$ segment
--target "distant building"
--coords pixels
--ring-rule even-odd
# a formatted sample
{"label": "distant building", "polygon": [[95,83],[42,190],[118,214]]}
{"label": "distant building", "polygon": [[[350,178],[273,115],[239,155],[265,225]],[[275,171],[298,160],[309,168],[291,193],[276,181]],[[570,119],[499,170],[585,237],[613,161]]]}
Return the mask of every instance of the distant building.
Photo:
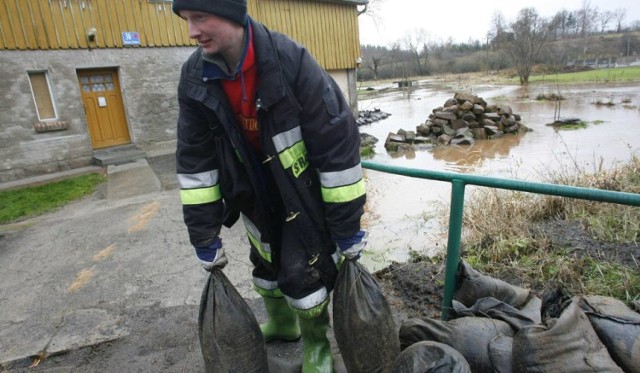
{"label": "distant building", "polygon": [[[94,151],[127,145],[141,145],[174,139],[177,114],[176,88],[181,65],[197,45],[189,39],[186,24],[171,12],[171,0],[51,0],[45,1],[3,0],[0,4],[0,146],[0,182],[51,172],[85,166],[92,163]],[[286,33],[305,46],[337,81],[354,109],[356,105],[356,62],[360,55],[358,31],[358,6],[367,4],[368,0],[249,0],[249,14],[272,29]]]}

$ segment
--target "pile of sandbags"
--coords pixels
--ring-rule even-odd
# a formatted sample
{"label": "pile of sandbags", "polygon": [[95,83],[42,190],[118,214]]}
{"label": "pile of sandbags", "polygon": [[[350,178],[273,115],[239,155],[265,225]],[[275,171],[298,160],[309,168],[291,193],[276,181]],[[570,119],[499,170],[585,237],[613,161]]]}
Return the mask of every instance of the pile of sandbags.
{"label": "pile of sandbags", "polygon": [[[446,321],[427,318],[409,319],[402,324],[399,334],[404,364],[401,368],[398,357],[396,372],[437,372],[446,371],[432,368],[437,361],[442,362],[445,353],[449,366],[462,366],[457,355],[443,349],[436,353],[425,354],[425,346],[421,343],[427,342],[447,345],[463,356],[472,372],[625,372],[640,373],[640,315],[615,298],[597,296],[577,296],[562,300],[555,314],[546,314],[543,320],[543,302],[527,290],[490,277],[480,273],[461,260],[456,279],[456,286],[453,303],[454,318]],[[406,361],[418,361],[412,368],[408,370]],[[452,371],[464,371],[462,367]]]}

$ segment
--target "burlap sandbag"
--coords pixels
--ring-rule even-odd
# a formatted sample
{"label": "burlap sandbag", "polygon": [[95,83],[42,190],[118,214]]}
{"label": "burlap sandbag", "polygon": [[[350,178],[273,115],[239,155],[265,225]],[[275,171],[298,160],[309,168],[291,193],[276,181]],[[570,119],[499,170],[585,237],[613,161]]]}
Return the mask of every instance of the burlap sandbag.
{"label": "burlap sandbag", "polygon": [[465,307],[462,303],[454,300],[452,304],[456,317],[469,316],[484,317],[501,320],[509,323],[515,332],[527,325],[534,325],[541,322],[541,318],[540,307],[541,303],[540,299],[536,297],[532,297],[530,301],[520,310],[502,301],[491,297],[478,299],[471,307]]}
{"label": "burlap sandbag", "polygon": [[615,362],[628,373],[640,373],[640,314],[627,307],[623,302],[614,298],[602,296],[583,296],[578,298],[578,304],[588,317],[591,324],[602,342]]}
{"label": "burlap sandbag", "polygon": [[443,343],[428,341],[423,341],[415,343],[404,350],[396,360],[393,365],[392,373],[470,373],[472,372],[464,356],[450,346]]}
{"label": "burlap sandbag", "polygon": [[512,352],[513,338],[506,336],[498,336],[489,343],[489,357],[495,373],[513,373],[512,362]]}
{"label": "burlap sandbag", "polygon": [[513,336],[513,332],[510,326],[505,321],[473,317],[464,317],[448,321],[444,321],[427,318],[423,319],[415,318],[405,321],[400,328],[399,336],[402,350],[416,343],[422,341],[434,341],[447,344],[462,354],[474,373],[490,373],[495,370],[489,355],[489,345],[491,341],[500,336]]}
{"label": "burlap sandbag", "polygon": [[334,334],[348,373],[365,373],[390,372],[394,361],[400,353],[400,348],[397,330],[390,307],[374,277],[360,264],[356,261],[346,260],[342,265],[337,277],[333,298],[333,312]]}
{"label": "burlap sandbag", "polygon": [[216,268],[211,273],[203,291],[200,307],[199,322],[199,339],[207,373],[220,373],[224,372],[245,373],[264,373],[269,371],[266,346],[258,323],[252,311],[244,300],[221,270]]}
{"label": "burlap sandbag", "polygon": [[602,373],[623,371],[613,360],[598,337],[585,314],[581,311],[576,302],[572,301],[562,312],[560,317],[547,319],[543,324],[524,327],[516,333],[513,339],[512,358],[514,372],[555,372],[574,373],[597,372]]}
{"label": "burlap sandbag", "polygon": [[513,285],[499,279],[496,279],[481,273],[472,268],[469,264],[461,259],[456,275],[456,283],[453,298],[467,307],[471,306],[478,300],[482,298],[491,297],[495,298],[517,308],[522,307],[528,300],[530,291],[526,289]]}

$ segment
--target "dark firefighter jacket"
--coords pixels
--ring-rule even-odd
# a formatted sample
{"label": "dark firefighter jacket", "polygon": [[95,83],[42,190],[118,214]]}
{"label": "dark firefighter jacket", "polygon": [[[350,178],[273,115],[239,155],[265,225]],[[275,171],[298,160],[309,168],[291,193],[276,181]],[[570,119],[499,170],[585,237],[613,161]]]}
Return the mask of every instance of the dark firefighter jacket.
{"label": "dark firefighter jacket", "polygon": [[[252,243],[269,242],[274,219],[282,219],[283,224],[294,224],[304,241],[309,255],[325,250],[335,250],[335,240],[350,237],[358,231],[366,197],[359,153],[359,131],[349,107],[333,79],[320,67],[306,50],[283,35],[270,31],[260,23],[251,20],[259,83],[256,92],[256,106],[263,154],[257,156],[249,147],[236,123],[220,82],[202,79],[203,62],[201,49],[196,50],[183,66],[178,91],[180,110],[177,133],[177,170],[184,216],[191,242],[195,246],[207,246],[219,234],[222,224],[229,226],[237,220],[239,211],[251,217],[257,232],[249,232]],[[267,164],[285,209],[283,216],[274,216],[269,204],[273,199],[266,190],[262,166]]]}

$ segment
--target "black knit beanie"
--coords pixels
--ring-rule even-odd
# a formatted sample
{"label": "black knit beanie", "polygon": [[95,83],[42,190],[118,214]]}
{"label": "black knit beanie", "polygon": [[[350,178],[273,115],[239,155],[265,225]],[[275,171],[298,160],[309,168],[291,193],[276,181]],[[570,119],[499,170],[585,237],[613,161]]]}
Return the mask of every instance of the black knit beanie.
{"label": "black knit beanie", "polygon": [[247,0],[174,0],[172,6],[173,12],[179,15],[179,11],[184,10],[200,11],[216,15],[230,20],[241,25],[245,25],[247,16]]}

